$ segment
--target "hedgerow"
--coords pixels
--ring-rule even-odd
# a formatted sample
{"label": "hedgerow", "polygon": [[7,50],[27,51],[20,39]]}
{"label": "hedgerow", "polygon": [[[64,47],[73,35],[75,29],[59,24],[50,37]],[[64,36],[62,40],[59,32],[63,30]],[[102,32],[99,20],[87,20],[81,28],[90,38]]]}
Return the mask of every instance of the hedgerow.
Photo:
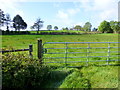
{"label": "hedgerow", "polygon": [[50,67],[43,65],[42,66],[39,62],[39,60],[33,59],[28,58],[30,57],[26,57],[26,55],[22,54],[4,54],[2,57],[2,87],[3,89],[10,88],[17,88],[21,89],[32,88],[38,88],[42,87],[43,84],[46,80],[47,79],[50,72]]}

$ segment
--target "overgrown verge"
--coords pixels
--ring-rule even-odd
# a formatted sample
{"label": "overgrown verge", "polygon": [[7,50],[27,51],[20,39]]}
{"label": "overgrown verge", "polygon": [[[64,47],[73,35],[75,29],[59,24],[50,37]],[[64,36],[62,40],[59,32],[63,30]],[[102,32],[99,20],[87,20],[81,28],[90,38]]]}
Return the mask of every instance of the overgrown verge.
{"label": "overgrown verge", "polygon": [[2,88],[5,89],[11,89],[16,88],[14,89],[18,88],[21,89],[34,88],[38,88],[42,87],[43,83],[44,82],[46,81],[50,72],[50,67],[43,65],[42,66],[39,64],[39,60],[31,59],[27,57],[25,56],[27,55],[21,54],[6,54],[2,56]]}

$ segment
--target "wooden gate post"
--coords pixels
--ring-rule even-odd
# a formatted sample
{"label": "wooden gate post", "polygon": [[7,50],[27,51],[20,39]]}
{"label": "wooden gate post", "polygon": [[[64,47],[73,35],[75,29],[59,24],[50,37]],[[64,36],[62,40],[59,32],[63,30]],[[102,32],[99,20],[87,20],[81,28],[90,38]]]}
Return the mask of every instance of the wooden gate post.
{"label": "wooden gate post", "polygon": [[42,50],[43,52],[42,45],[42,40],[40,39],[38,39],[38,59],[40,60],[40,64],[42,64]]}
{"label": "wooden gate post", "polygon": [[33,53],[33,47],[30,43],[29,48],[29,54],[30,58],[33,58],[32,51]]}

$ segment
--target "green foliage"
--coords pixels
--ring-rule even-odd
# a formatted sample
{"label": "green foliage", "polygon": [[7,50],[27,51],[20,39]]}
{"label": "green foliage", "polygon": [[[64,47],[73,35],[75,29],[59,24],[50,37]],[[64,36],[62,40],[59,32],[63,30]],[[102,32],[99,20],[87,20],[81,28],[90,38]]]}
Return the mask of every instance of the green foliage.
{"label": "green foliage", "polygon": [[52,25],[48,25],[47,28],[49,30],[53,29],[52,28]]}
{"label": "green foliage", "polygon": [[112,33],[113,31],[110,26],[110,23],[104,20],[104,21],[100,23],[100,26],[98,26],[98,31],[102,32],[103,33]]}
{"label": "green foliage", "polygon": [[115,33],[120,33],[120,22],[114,21],[110,21],[110,25],[114,32]]}
{"label": "green foliage", "polygon": [[31,29],[37,29],[37,33],[38,35],[39,31],[43,26],[44,21],[42,21],[39,17],[34,24],[35,25],[31,26]]}
{"label": "green foliage", "polygon": [[0,10],[0,26],[3,26],[5,21],[5,17],[4,10],[3,12],[1,8]]}
{"label": "green foliage", "polygon": [[2,75],[3,81],[2,79],[3,88],[18,88],[22,89],[27,88],[39,88],[44,84],[42,83],[46,80],[50,70],[50,68],[46,66],[42,65],[42,67],[39,63],[39,60],[31,59],[22,54],[5,54],[4,56],[3,54],[2,67]]}
{"label": "green foliage", "polygon": [[76,30],[83,30],[83,28],[79,25],[77,25],[73,28]]}
{"label": "green foliage", "polygon": [[84,26],[83,27],[85,31],[91,31],[91,28],[92,26],[90,22],[86,22]]}
{"label": "green foliage", "polygon": [[57,30],[58,30],[58,26],[54,26],[54,29]]}
{"label": "green foliage", "polygon": [[63,30],[69,30],[69,28],[67,27],[63,28],[61,29]]}
{"label": "green foliage", "polygon": [[20,15],[16,15],[13,19],[14,24],[13,22],[13,29],[14,27],[17,32],[17,30],[20,31],[20,29],[26,29],[27,27],[26,21],[25,23],[24,21]]}

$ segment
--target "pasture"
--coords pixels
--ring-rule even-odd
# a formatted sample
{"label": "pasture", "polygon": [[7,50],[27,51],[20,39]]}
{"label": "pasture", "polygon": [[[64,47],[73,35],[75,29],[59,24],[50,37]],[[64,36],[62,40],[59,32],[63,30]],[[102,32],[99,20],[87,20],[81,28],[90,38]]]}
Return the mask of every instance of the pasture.
{"label": "pasture", "polygon": [[42,39],[43,43],[48,42],[118,42],[118,34],[84,34],[82,35],[6,35],[0,36],[1,38],[2,36],[2,48],[5,49],[17,49],[28,48],[28,45],[31,44],[33,45],[33,50],[34,48],[33,53],[34,57],[36,58],[37,54],[36,51],[37,53],[37,42],[38,38]]}
{"label": "pasture", "polygon": [[[75,68],[61,68],[53,69],[52,77],[47,81],[44,87],[51,88],[57,87],[58,88],[118,88],[118,70],[119,66],[87,66],[89,67]],[[48,42],[118,42],[118,34],[85,34],[81,35],[6,35],[0,36],[1,38],[2,36],[2,49],[8,50],[6,49],[17,49],[28,48],[28,45],[31,44],[33,45],[33,54],[34,58],[37,58],[37,42],[38,38],[42,39],[43,43]],[[54,48],[61,47],[65,47],[63,46],[55,45]],[[51,46],[51,45],[47,45],[46,48],[52,47]],[[51,64],[54,66],[58,66],[57,62],[56,64]],[[118,44],[113,44],[113,46],[118,46]],[[74,56],[78,54],[73,54],[70,56]],[[82,45],[80,46],[86,47],[86,45]],[[72,73],[68,73],[66,76],[67,71]],[[97,45],[101,47],[101,45],[99,44]],[[115,57],[115,59],[118,59],[118,57]],[[100,59],[98,58],[94,58],[94,60],[96,59]],[[62,74],[60,73],[61,71],[62,73]],[[118,54],[117,52],[116,54]],[[58,56],[60,56],[59,54]],[[47,57],[49,57],[48,55]],[[73,60],[75,60],[74,58]],[[59,50],[58,51],[59,53]],[[58,79],[60,80],[57,80]]]}

